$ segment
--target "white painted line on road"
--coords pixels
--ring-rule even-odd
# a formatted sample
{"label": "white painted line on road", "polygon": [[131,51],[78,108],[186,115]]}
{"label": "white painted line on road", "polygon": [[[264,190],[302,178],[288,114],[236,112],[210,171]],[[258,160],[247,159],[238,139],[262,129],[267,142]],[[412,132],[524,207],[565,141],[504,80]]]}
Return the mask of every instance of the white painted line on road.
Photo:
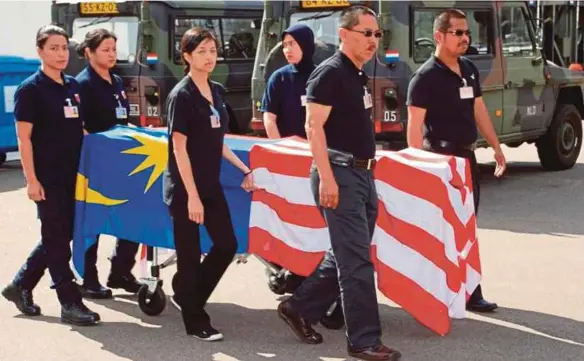
{"label": "white painted line on road", "polygon": [[574,341],[557,337],[547,334],[538,331],[528,327],[510,322],[500,320],[492,318],[481,316],[476,314],[472,314],[472,317],[467,317],[474,319],[510,328],[515,329],[547,338],[558,341],[573,345],[580,346],[584,346],[584,344]]}

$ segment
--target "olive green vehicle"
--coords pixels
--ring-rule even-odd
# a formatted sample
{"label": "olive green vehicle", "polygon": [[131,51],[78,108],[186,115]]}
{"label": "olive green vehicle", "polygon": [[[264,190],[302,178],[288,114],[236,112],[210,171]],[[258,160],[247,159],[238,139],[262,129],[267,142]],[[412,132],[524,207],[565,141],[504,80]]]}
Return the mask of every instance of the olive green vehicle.
{"label": "olive green vehicle", "polygon": [[[86,32],[96,28],[104,28],[114,31],[118,38],[117,44],[118,60],[114,72],[122,77],[125,89],[131,104],[130,121],[137,125],[165,126],[167,122],[164,105],[167,94],[184,75],[180,51],[180,41],[185,31],[194,26],[200,26],[213,30],[220,43],[217,66],[212,75],[212,79],[224,85],[227,91],[228,109],[230,116],[229,131],[233,133],[246,133],[252,116],[251,101],[251,78],[263,11],[263,1],[128,1],[106,2],[72,2],[54,1],[52,7],[52,21],[66,29],[72,38],[72,48],[84,39]],[[86,62],[72,51],[67,73],[75,75],[85,67]]]}
{"label": "olive green vehicle", "polygon": [[[433,36],[433,20],[439,11],[453,6],[466,12],[472,34],[470,47],[466,56],[474,62],[479,70],[483,95],[500,141],[510,147],[517,147],[524,143],[535,144],[542,165],[545,169],[558,170],[570,168],[575,164],[581,150],[582,130],[584,72],[570,70],[570,65],[584,62],[582,51],[584,45],[580,40],[584,14],[576,1],[525,2],[521,1],[458,1],[454,2],[317,0],[306,1],[266,2],[252,85],[252,99],[255,110],[251,128],[263,135],[262,115],[259,108],[266,82],[272,72],[285,64],[279,35],[289,26],[299,22],[307,24],[315,33],[316,52],[314,58],[317,64],[331,55],[339,46],[337,30],[340,13],[349,4],[363,4],[373,9],[379,16],[379,22],[384,34],[376,57],[363,67],[369,77],[374,101],[373,116],[377,140],[384,148],[399,149],[406,146],[407,110],[405,103],[410,76],[436,51]],[[487,146],[483,138],[476,143],[478,147]]]}

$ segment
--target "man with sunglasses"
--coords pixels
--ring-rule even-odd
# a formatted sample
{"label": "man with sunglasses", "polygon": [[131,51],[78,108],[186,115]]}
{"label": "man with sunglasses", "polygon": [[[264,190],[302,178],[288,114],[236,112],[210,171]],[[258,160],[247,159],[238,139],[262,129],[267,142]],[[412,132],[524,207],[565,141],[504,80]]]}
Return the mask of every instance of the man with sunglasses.
{"label": "man with sunglasses", "polygon": [[347,331],[348,352],[351,357],[367,360],[399,360],[400,352],[383,345],[381,341],[381,331],[373,267],[370,257],[370,247],[377,216],[377,194],[373,177],[375,162],[375,144],[373,124],[371,117],[372,97],[367,87],[368,79],[361,67],[375,55],[381,34],[375,13],[368,8],[361,6],[354,6],[344,11],[340,16],[339,35],[341,41],[340,50],[316,68],[307,82],[306,131],[315,162],[311,170],[311,187],[316,202],[327,224],[332,248],[328,251],[318,267],[295,291],[289,300],[282,302],[278,307],[278,315],[286,322],[301,341],[311,344],[320,344],[324,338],[310,326],[319,321],[340,293]]}
{"label": "man with sunglasses", "polygon": [[[470,160],[475,214],[477,214],[480,197],[480,186],[478,176],[478,167],[474,151],[478,134],[477,128],[495,151],[494,157],[496,162],[495,176],[500,178],[506,169],[506,161],[482,96],[478,68],[468,59],[463,57],[469,46],[470,32],[465,14],[461,10],[449,9],[439,14],[434,23],[434,37],[437,44],[435,54],[413,74],[407,93],[408,119],[407,139],[409,147],[420,148],[433,152],[466,158]],[[467,302],[467,309],[479,312],[490,312],[499,307],[494,303],[488,302],[483,298],[480,283]]]}

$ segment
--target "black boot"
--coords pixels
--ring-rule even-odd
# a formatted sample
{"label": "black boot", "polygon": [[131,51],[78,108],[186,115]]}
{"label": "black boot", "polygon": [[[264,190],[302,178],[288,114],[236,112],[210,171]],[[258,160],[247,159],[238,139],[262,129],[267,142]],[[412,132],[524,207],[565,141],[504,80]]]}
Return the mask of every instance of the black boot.
{"label": "black boot", "polygon": [[90,310],[81,302],[75,303],[66,304],[62,306],[61,315],[61,322],[75,325],[80,326],[88,326],[96,324],[100,321],[100,315]]}
{"label": "black boot", "polygon": [[19,311],[28,316],[33,316],[40,315],[41,311],[40,307],[33,302],[32,291],[24,289],[17,285],[11,283],[2,290],[2,296],[15,304]]}
{"label": "black boot", "polygon": [[112,273],[108,276],[107,286],[114,289],[123,289],[127,292],[132,293],[138,293],[142,285],[141,283],[137,281],[135,277],[131,274],[124,275],[122,276]]}
{"label": "black boot", "polygon": [[79,286],[79,290],[83,298],[100,299],[112,299],[113,295],[111,290],[102,286],[102,285],[98,283],[94,285],[92,284],[84,284]]}

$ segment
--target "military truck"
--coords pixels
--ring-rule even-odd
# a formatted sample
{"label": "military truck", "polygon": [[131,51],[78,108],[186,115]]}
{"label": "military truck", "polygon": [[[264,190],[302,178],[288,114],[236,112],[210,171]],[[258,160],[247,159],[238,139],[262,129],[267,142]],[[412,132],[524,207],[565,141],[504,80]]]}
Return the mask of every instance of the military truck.
{"label": "military truck", "polygon": [[148,1],[76,2],[52,1],[52,21],[66,29],[72,38],[71,58],[67,72],[75,76],[86,64],[85,60],[78,57],[73,48],[84,39],[86,32],[96,28],[105,28],[114,32],[118,38],[117,44],[118,60],[114,72],[122,77],[126,93],[130,101],[130,121],[137,125],[166,126],[165,99],[170,90],[184,75],[180,51],[180,40],[185,31],[194,26],[202,26],[213,31],[221,44],[218,62],[211,78],[224,84],[227,91],[228,109],[230,116],[229,131],[236,134],[246,133],[251,119],[251,77],[258,41],[263,10],[263,2],[256,1]]}
{"label": "military truck", "polygon": [[[259,108],[266,82],[272,72],[285,64],[279,39],[283,30],[300,21],[311,27],[315,34],[317,51],[313,59],[317,64],[332,54],[340,46],[337,30],[340,12],[352,4],[362,4],[371,8],[377,13],[383,34],[377,55],[363,67],[370,78],[370,86],[374,100],[373,115],[377,140],[383,148],[400,149],[406,147],[407,111],[405,103],[410,76],[436,51],[433,36],[433,20],[439,11],[453,6],[466,12],[472,35],[468,55],[479,69],[483,95],[500,141],[510,147],[517,147],[524,143],[535,144],[542,167],[551,170],[560,170],[573,167],[581,151],[584,72],[570,70],[569,65],[582,58],[583,43],[575,37],[580,32],[581,9],[575,1],[526,2],[522,1],[458,1],[454,2],[420,1],[390,1],[302,0],[281,2],[266,2],[252,82],[252,98],[254,109],[252,127],[259,135],[264,134],[262,116]],[[481,137],[476,146],[484,148],[488,144]]]}

